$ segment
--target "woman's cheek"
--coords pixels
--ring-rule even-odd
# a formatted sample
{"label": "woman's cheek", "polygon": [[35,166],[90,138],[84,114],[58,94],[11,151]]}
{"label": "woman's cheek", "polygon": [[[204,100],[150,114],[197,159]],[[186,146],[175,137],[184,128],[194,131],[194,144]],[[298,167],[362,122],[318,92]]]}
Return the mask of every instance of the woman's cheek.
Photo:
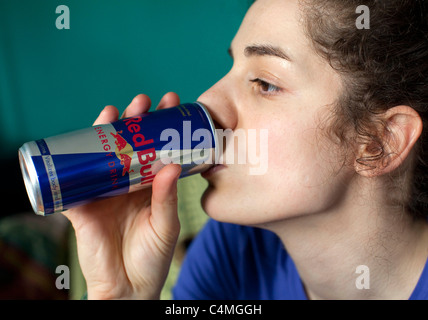
{"label": "woman's cheek", "polygon": [[266,158],[268,170],[270,174],[280,174],[285,171],[296,170],[301,164],[301,148],[303,147],[299,139],[298,134],[293,126],[274,126],[268,129],[268,146],[264,151],[268,155],[264,157]]}

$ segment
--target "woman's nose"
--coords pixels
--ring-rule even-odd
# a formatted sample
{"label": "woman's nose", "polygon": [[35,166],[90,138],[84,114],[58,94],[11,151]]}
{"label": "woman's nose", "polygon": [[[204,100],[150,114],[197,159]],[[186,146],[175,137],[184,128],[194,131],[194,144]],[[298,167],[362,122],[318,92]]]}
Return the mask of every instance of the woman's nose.
{"label": "woman's nose", "polygon": [[235,129],[237,122],[237,115],[235,102],[233,98],[233,87],[231,82],[227,75],[219,81],[201,95],[197,100],[206,106],[217,127],[223,129]]}

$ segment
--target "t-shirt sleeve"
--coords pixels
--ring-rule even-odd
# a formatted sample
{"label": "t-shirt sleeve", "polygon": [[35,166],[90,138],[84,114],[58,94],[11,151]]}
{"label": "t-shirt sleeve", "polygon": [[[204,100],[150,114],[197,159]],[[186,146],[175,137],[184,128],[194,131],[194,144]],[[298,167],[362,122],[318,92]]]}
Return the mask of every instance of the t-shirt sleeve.
{"label": "t-shirt sleeve", "polygon": [[209,219],[207,223],[195,239],[190,246],[180,271],[179,277],[173,290],[173,298],[180,300],[200,300],[223,299],[221,300],[235,299],[239,290],[239,280],[237,270],[237,262],[239,255],[239,246],[235,245],[238,240],[239,227],[237,226],[217,222]]}

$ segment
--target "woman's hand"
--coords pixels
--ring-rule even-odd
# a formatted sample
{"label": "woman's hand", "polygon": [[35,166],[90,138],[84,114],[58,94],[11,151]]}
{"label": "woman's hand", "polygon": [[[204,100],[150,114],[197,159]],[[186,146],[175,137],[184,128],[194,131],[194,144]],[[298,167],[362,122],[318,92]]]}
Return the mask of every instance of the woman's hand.
{"label": "woman's hand", "polygon": [[[164,167],[155,177],[152,187],[128,194],[95,202],[69,210],[63,213],[71,222],[75,230],[80,264],[86,281],[89,299],[158,299],[167,276],[180,228],[177,212],[177,181],[182,168],[178,165],[171,164]],[[151,103],[149,98],[145,95],[138,95],[125,110],[123,117],[131,117],[148,111]],[[108,123],[118,119],[118,110],[112,106],[107,106],[100,114],[94,125]],[[168,93],[162,99],[158,108],[168,108],[179,104],[179,97],[173,93]]]}

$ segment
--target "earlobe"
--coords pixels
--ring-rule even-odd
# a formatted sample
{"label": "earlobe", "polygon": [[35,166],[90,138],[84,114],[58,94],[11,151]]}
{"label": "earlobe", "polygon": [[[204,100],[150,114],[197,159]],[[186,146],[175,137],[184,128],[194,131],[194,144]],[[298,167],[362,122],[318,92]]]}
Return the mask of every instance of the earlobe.
{"label": "earlobe", "polygon": [[406,160],[415,144],[419,138],[421,134],[423,126],[422,121],[418,113],[412,107],[401,105],[392,108],[388,110],[381,116],[384,127],[378,137],[378,141],[359,145],[357,158],[355,162],[355,168],[358,173],[363,176],[370,177],[379,176],[393,171],[399,167]]}

